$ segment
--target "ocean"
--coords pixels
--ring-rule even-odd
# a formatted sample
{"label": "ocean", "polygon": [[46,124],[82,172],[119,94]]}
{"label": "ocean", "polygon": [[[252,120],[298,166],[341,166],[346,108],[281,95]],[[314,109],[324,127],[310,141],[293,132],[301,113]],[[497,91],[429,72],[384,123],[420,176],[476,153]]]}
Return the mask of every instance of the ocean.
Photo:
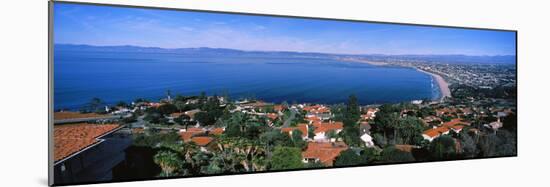
{"label": "ocean", "polygon": [[355,94],[361,104],[377,104],[403,102],[425,98],[436,99],[440,95],[438,87],[431,76],[411,68],[387,66],[376,66],[362,63],[338,61],[329,58],[258,56],[182,54],[174,53],[156,53],[55,50],[54,55],[54,106],[56,110],[62,109],[77,110],[86,105],[95,96],[110,105],[120,101],[130,102],[137,98],[143,98],[154,100],[165,98],[167,89],[174,95],[197,95],[204,91],[209,95],[216,95],[228,94],[233,99],[252,97],[268,102],[309,103],[333,104],[346,102],[349,95]]}

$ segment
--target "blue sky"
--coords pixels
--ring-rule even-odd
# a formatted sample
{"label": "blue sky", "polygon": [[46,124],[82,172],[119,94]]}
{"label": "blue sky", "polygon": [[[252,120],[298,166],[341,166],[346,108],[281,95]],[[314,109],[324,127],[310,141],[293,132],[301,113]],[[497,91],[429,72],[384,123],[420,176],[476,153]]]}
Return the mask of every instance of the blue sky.
{"label": "blue sky", "polygon": [[131,45],[151,47],[174,48],[199,47],[228,48],[246,50],[315,52],[353,54],[440,54],[489,55],[515,55],[515,33],[511,32],[400,25],[304,19],[195,12],[86,5],[55,3],[54,12],[54,43],[61,44],[118,45]]}

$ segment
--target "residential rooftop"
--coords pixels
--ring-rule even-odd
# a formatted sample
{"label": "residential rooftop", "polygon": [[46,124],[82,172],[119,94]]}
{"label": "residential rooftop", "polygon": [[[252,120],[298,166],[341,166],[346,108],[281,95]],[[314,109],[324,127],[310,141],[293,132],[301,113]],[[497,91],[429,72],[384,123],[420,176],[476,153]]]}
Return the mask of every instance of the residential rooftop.
{"label": "residential rooftop", "polygon": [[105,135],[115,131],[121,126],[117,124],[105,124],[101,125],[97,124],[81,123],[76,124],[64,125],[54,125],[54,161],[56,162],[69,157],[74,154],[78,152],[96,144],[101,142],[98,138]]}

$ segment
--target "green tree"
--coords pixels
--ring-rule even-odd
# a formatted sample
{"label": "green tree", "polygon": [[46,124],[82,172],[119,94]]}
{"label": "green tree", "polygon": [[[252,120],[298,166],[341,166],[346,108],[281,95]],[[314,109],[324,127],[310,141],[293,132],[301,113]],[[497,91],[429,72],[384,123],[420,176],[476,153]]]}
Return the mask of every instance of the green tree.
{"label": "green tree", "polygon": [[350,149],[349,149],[340,153],[340,154],[336,159],[334,165],[337,166],[348,166],[363,165],[368,163],[368,159],[366,156],[358,154],[354,150]]}
{"label": "green tree", "polygon": [[461,147],[462,150],[460,151],[463,158],[474,158],[478,156],[479,152],[475,139],[477,138],[473,137],[478,135],[474,135],[476,134],[470,135],[466,130],[462,130],[459,134],[459,138]]}
{"label": "green tree", "polygon": [[185,126],[185,129],[187,129],[190,124],[191,126],[191,120],[189,116],[185,114],[182,114],[180,115],[174,119],[174,122],[180,125]]}
{"label": "green tree", "polygon": [[176,153],[175,152],[162,150],[157,153],[154,157],[154,162],[160,166],[162,170],[161,176],[173,176],[179,172],[181,172],[181,168],[184,163],[180,156]]}
{"label": "green tree", "polygon": [[343,139],[346,144],[352,146],[358,146],[361,144],[361,140],[359,135],[360,133],[359,128],[355,127],[347,127],[349,128],[344,128],[340,133],[340,135]]}
{"label": "green tree", "polygon": [[347,106],[346,112],[347,114],[346,118],[347,118],[354,121],[356,121],[360,119],[361,112],[360,114],[360,109],[357,98],[354,94],[353,94],[349,96]]}
{"label": "green tree", "polygon": [[430,145],[430,151],[432,154],[432,158],[436,160],[441,160],[452,159],[456,156],[455,143],[454,139],[451,136],[447,135],[442,135],[432,141]]}
{"label": "green tree", "polygon": [[158,111],[163,115],[167,115],[177,112],[178,110],[176,106],[174,104],[166,103],[167,104],[163,104],[158,107]]}
{"label": "green tree", "polygon": [[178,100],[175,100],[174,104],[179,112],[182,112],[187,110],[188,109],[189,109],[185,101],[184,101],[177,99],[178,97],[175,98]]}
{"label": "green tree", "polygon": [[225,134],[230,137],[241,137],[243,132],[244,126],[245,121],[246,123],[245,115],[239,112],[235,113],[233,113],[229,119],[225,121],[226,127],[226,129]]}
{"label": "green tree", "polygon": [[387,163],[409,162],[415,161],[414,157],[413,156],[410,152],[400,151],[402,150],[397,149],[393,146],[388,146],[382,150],[381,155],[380,162]]}
{"label": "green tree", "polygon": [[296,129],[292,131],[291,136],[292,141],[295,147],[299,147],[300,148],[305,147],[306,143],[303,139],[302,137],[303,133],[299,130]]}
{"label": "green tree", "polygon": [[396,126],[394,127],[396,130],[397,134],[393,135],[401,140],[400,144],[401,143],[406,144],[413,144],[417,145],[421,144],[421,143],[423,139],[422,134],[424,129],[423,122],[419,119],[415,117],[413,117],[407,116],[407,117],[400,119]]}
{"label": "green tree", "polygon": [[296,169],[301,168],[304,166],[302,159],[301,151],[299,148],[289,147],[285,147],[277,146],[274,150],[273,155],[271,159],[271,170],[275,170]]}
{"label": "green tree", "polygon": [[380,110],[376,113],[376,117],[374,120],[375,125],[371,126],[373,127],[372,131],[382,134],[385,140],[389,141],[390,140],[388,135],[394,133],[395,128],[399,122],[399,117],[400,108],[393,105],[385,104],[379,107]]}
{"label": "green tree", "polygon": [[315,136],[315,128],[312,124],[310,127],[309,125],[308,132],[308,138],[313,139]]}
{"label": "green tree", "polygon": [[208,125],[212,123],[213,123],[213,122],[209,116],[207,112],[201,111],[202,112],[198,112],[194,115],[194,119],[200,123],[202,124],[200,125]]}

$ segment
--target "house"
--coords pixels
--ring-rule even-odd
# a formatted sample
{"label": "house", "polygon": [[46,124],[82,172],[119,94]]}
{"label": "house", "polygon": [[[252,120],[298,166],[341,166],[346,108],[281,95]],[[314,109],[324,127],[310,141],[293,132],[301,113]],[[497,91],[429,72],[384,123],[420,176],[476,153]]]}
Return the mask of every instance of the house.
{"label": "house", "polygon": [[307,124],[302,123],[300,124],[299,124],[295,127],[289,127],[283,128],[282,127],[281,132],[289,134],[289,136],[292,136],[292,132],[295,130],[297,130],[301,131],[302,135],[301,135],[304,140],[307,140],[308,138],[308,132],[309,128]]}
{"label": "house", "polygon": [[321,118],[320,118],[316,116],[306,116],[305,120],[306,119],[309,123],[309,124],[320,123],[322,121]]}
{"label": "house", "polygon": [[201,112],[201,110],[199,109],[195,109],[191,110],[184,112],[184,114],[189,116],[191,120],[194,120],[194,117],[196,113]]}
{"label": "house", "polygon": [[277,113],[283,112],[286,108],[285,106],[281,105],[274,105],[273,108]]}
{"label": "house", "polygon": [[180,133],[180,136],[184,142],[188,142],[191,141],[191,138],[197,135],[201,135],[206,133],[206,131],[204,129],[200,128],[189,128],[187,129],[181,129],[179,133]]}
{"label": "house", "polygon": [[360,133],[361,135],[364,134],[370,134],[370,129],[372,128],[370,124],[367,122],[361,122],[359,126]]}
{"label": "house", "polygon": [[449,128],[444,126],[440,126],[442,127],[435,127],[431,129],[424,131],[422,135],[424,139],[430,141],[430,142],[441,135],[445,135],[449,133]]}
{"label": "house", "polygon": [[174,123],[176,118],[180,117],[181,115],[185,115],[185,113],[181,112],[174,112],[176,113],[172,113],[166,118],[170,121],[168,122]]}
{"label": "house", "polygon": [[[330,131],[332,131],[337,134],[338,133],[343,130],[343,123],[341,122],[330,122],[326,123],[321,122],[317,123],[314,123],[313,125],[315,129],[314,130],[314,135],[315,133],[314,140],[319,141],[329,140],[327,136]],[[333,141],[335,140],[330,140]]]}
{"label": "house", "polygon": [[495,121],[485,125],[485,126],[494,130],[497,130],[501,128],[502,126],[503,128],[503,124],[500,120],[500,118],[497,118],[497,121]]}
{"label": "house", "polygon": [[271,120],[273,121],[277,119],[278,118],[278,114],[274,113],[267,113],[266,116],[267,117]]}
{"label": "house", "polygon": [[423,121],[427,124],[431,122],[437,121],[441,121],[441,119],[435,116],[431,115],[425,117],[421,120]]}
{"label": "house", "polygon": [[360,138],[365,144],[366,147],[374,147],[375,145],[372,138],[369,134],[366,133],[362,135],[361,134]]}
{"label": "house", "polygon": [[112,172],[114,167],[123,162],[126,156],[125,151],[131,144],[131,131],[124,129],[124,126],[116,124],[100,124],[78,123],[76,124],[54,125],[54,147],[53,152],[54,180],[56,184],[74,183],[92,181],[104,181],[113,180]]}
{"label": "house", "polygon": [[459,118],[455,118],[448,122],[442,124],[441,126],[432,128],[432,129],[427,130],[421,135],[423,136],[425,140],[431,141],[441,135],[444,135],[448,134],[451,130],[456,133],[460,133],[460,132],[464,127],[466,125],[470,126],[470,123],[461,121],[461,119]]}
{"label": "house", "polygon": [[302,152],[303,163],[314,163],[319,162],[326,166],[333,166],[334,160],[339,156],[341,152],[348,149],[348,146],[343,142],[309,142],[305,151]]}
{"label": "house", "polygon": [[208,134],[216,135],[220,135],[224,133],[225,129],[226,128],[214,128],[210,130],[209,129]]}
{"label": "house", "polygon": [[60,112],[55,112],[54,115],[54,124],[60,124],[77,123],[81,123],[93,121],[106,121],[120,118],[120,116],[116,115],[109,115],[93,113],[83,113],[77,112],[64,111]]}
{"label": "house", "polygon": [[373,120],[376,116],[376,111],[377,113],[379,109],[377,108],[368,108],[366,113],[362,115],[361,114],[361,119],[364,120]]}
{"label": "house", "polygon": [[470,125],[471,124],[467,122],[463,122],[460,118],[455,118],[448,122],[442,124],[442,126],[446,127],[452,130],[456,133],[460,133],[460,132],[463,128],[466,125]]}
{"label": "house", "polygon": [[164,105],[162,103],[154,102],[150,102],[148,103],[147,103],[149,107],[152,107],[157,108],[162,105]]}
{"label": "house", "polygon": [[208,149],[213,148],[211,147],[213,140],[214,142],[214,138],[206,136],[198,136],[196,137],[192,137],[190,141],[194,143],[201,148],[199,149],[204,152],[208,152]]}
{"label": "house", "polygon": [[304,106],[303,109],[304,110],[308,112],[309,113],[315,114],[322,113],[330,113],[330,109],[329,108],[322,105],[315,105],[311,106]]}
{"label": "house", "polygon": [[305,116],[306,118],[311,117],[317,117],[321,120],[327,120],[331,118],[332,116],[330,109],[330,108],[327,107],[322,105],[315,105],[311,106],[307,106],[303,107],[303,111],[304,109],[307,113]]}

